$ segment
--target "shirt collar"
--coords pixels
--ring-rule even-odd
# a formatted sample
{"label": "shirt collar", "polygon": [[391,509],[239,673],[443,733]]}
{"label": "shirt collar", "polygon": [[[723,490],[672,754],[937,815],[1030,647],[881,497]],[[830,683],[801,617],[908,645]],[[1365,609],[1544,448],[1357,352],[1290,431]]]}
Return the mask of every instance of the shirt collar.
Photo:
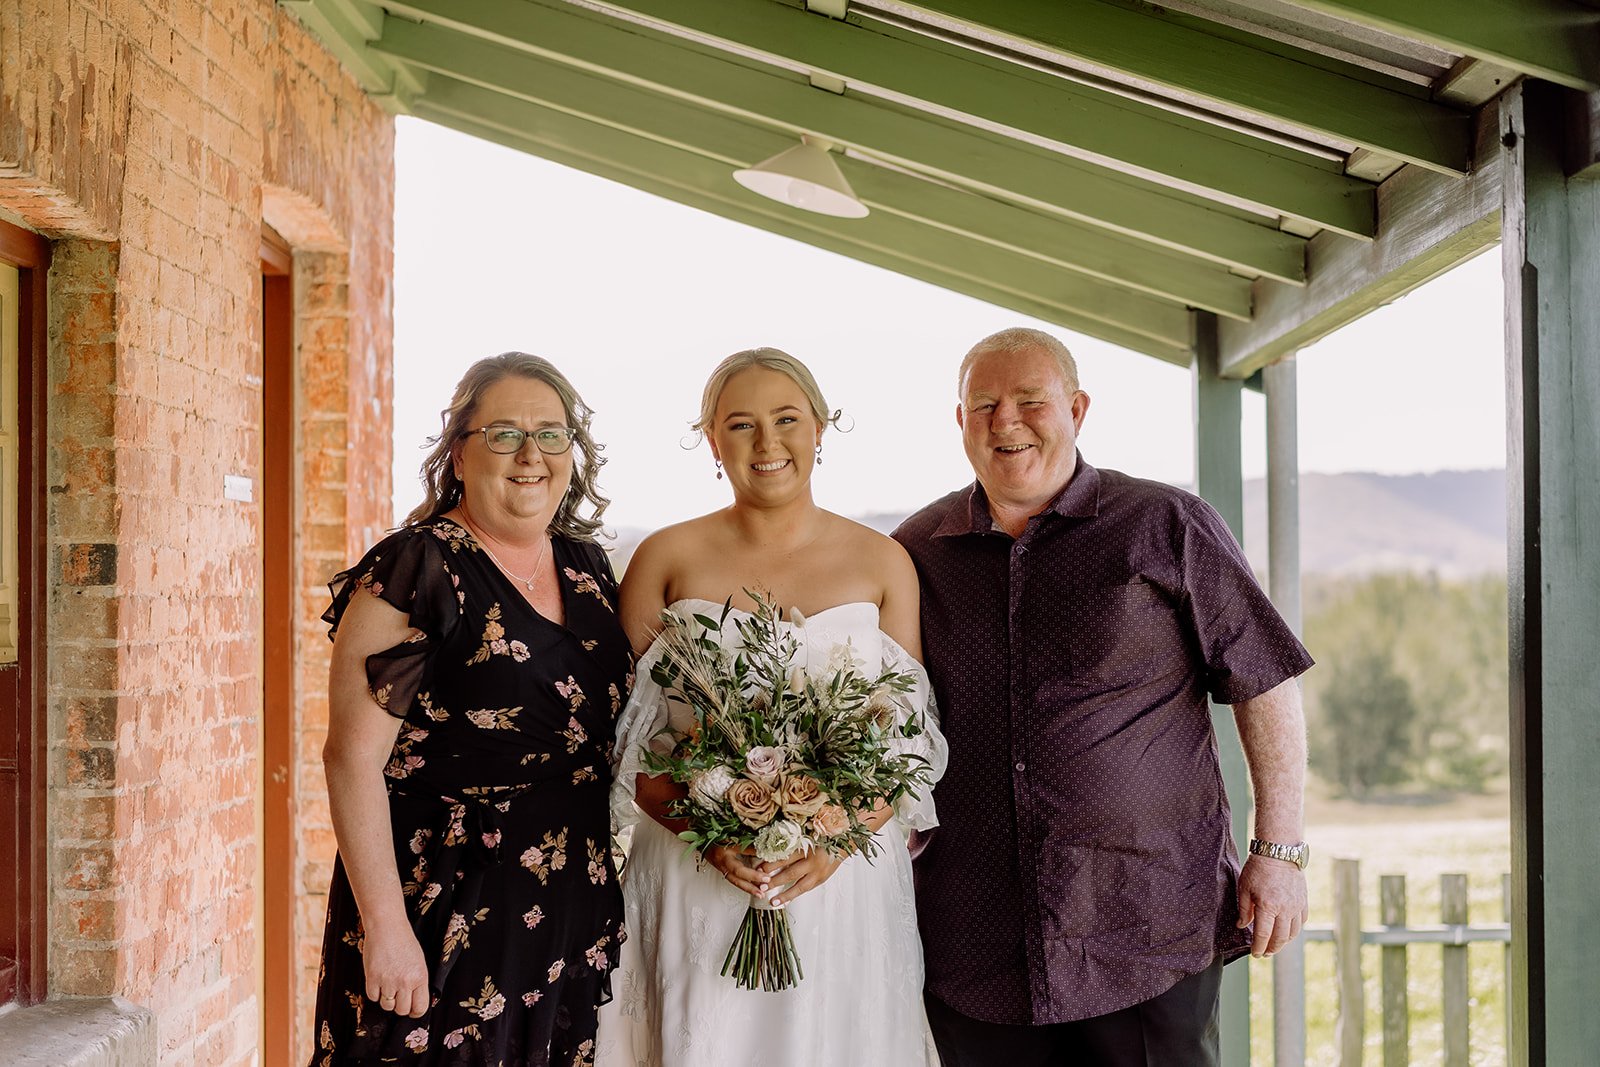
{"label": "shirt collar", "polygon": [[[1039,514],[1052,514],[1064,518],[1088,518],[1098,514],[1100,477],[1096,468],[1086,462],[1078,451],[1074,472],[1068,483]],[[993,532],[994,526],[986,496],[980,483],[975,482],[960,493],[934,533],[934,538]]]}

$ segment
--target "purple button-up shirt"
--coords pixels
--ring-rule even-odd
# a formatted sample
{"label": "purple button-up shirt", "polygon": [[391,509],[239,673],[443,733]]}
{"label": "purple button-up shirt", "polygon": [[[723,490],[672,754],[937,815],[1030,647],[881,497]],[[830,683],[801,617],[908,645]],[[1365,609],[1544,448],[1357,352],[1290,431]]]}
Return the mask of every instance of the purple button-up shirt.
{"label": "purple button-up shirt", "polygon": [[1248,932],[1236,929],[1238,868],[1208,700],[1231,705],[1258,695],[1309,668],[1311,659],[1260,589],[1227,526],[1204,500],[1168,486],[1093,468],[1080,458],[1068,487],[1014,539],[994,527],[982,489],[976,485],[946,497],[906,520],[894,534],[914,559],[921,580],[924,649],[950,749],[949,769],[934,790],[940,821],[914,862],[929,992],[968,1017],[1004,1024],[1047,1024],[1098,1016],[1148,1000],[1220,957],[1234,959],[1248,948]]}

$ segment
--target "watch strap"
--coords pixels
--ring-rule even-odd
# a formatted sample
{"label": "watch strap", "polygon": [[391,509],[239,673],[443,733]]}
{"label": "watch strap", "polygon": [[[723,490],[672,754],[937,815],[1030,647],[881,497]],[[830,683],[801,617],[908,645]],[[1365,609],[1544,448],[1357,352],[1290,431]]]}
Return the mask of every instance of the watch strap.
{"label": "watch strap", "polygon": [[1252,838],[1248,848],[1250,854],[1292,863],[1303,871],[1309,863],[1309,845],[1304,841],[1291,844],[1287,844]]}

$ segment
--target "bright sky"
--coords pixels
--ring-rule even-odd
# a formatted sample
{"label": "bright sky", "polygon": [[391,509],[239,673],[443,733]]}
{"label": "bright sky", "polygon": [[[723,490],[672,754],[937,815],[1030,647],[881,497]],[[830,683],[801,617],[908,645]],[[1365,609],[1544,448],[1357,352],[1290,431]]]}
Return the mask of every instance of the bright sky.
{"label": "bright sky", "polygon": [[[417,120],[401,117],[397,134],[395,507],[401,517],[421,498],[415,472],[459,377],[471,361],[513,348],[542,355],[562,369],[597,413],[593,427],[609,458],[601,485],[614,502],[605,519],[613,526],[652,528],[724,506],[729,499],[705,446],[684,449],[706,375],[725,354],[762,344],[782,348],[810,365],[830,404],[854,418],[851,433],[828,433],[813,488],[819,504],[841,513],[908,512],[971,480],[954,421],[956,365],[972,342],[1006,325],[1034,325],[1062,336],[1078,359],[1083,387],[1094,400],[1079,446],[1093,464],[1179,483],[1193,482],[1190,372],[984,303]],[[1300,454],[1303,471],[1404,473],[1503,466],[1505,445],[1500,260],[1492,251],[1299,354]],[[1264,473],[1264,404],[1245,392],[1245,477]],[[474,178],[464,196],[461,175]]]}

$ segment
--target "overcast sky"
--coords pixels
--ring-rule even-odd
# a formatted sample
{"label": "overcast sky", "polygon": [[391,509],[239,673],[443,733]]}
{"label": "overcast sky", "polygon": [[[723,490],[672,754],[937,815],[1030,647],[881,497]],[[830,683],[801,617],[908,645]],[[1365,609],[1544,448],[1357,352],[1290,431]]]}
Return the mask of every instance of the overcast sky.
{"label": "overcast sky", "polygon": [[[705,446],[684,448],[706,375],[724,355],[760,344],[783,348],[810,365],[830,402],[855,420],[851,433],[828,433],[813,489],[820,505],[842,513],[907,512],[971,480],[954,422],[956,364],[974,340],[1008,325],[1030,325],[1054,331],[1074,350],[1092,407],[1079,444],[1090,463],[1184,484],[1193,480],[1190,372],[1012,312],[404,116],[397,122],[395,507],[402,516],[420,499],[416,470],[461,372],[478,358],[515,348],[547,357],[564,371],[596,411],[595,433],[608,450],[601,486],[614,502],[605,519],[616,526],[652,528],[723,506],[729,499]],[[1500,264],[1492,251],[1299,354],[1300,454],[1303,471],[1404,473],[1504,466],[1505,443]],[[1263,474],[1263,403],[1245,393],[1245,475]]]}

